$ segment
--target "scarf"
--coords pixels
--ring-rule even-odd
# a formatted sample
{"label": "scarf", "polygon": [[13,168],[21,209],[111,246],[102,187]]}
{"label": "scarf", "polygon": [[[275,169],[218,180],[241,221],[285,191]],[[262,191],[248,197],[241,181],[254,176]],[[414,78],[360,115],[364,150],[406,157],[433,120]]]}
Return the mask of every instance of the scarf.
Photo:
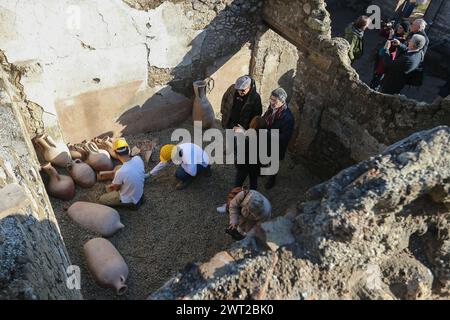
{"label": "scarf", "polygon": [[263,117],[265,119],[269,129],[270,128],[271,128],[274,122],[282,117],[283,113],[283,112],[287,107],[287,105],[285,104],[274,112],[273,111],[272,107],[269,107]]}
{"label": "scarf", "polygon": [[353,24],[352,29],[353,33],[358,36],[358,37],[363,38],[364,34],[364,31],[360,29],[356,28]]}

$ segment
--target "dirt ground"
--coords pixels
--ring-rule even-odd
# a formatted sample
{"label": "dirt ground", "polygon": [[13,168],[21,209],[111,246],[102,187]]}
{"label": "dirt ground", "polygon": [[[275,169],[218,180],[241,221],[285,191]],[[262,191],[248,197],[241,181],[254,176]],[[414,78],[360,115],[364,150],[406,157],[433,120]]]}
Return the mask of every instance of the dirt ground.
{"label": "dirt ground", "polygon": [[[77,201],[95,202],[104,191],[106,183],[98,182],[92,189],[77,188],[76,198],[69,202],[52,199],[54,210],[72,263],[81,267],[81,289],[84,299],[144,299],[189,262],[201,262],[209,260],[215,253],[228,248],[232,244],[232,240],[224,231],[228,223],[228,216],[217,214],[215,208],[225,202],[226,196],[233,183],[235,170],[233,165],[213,165],[211,178],[201,177],[190,185],[188,189],[181,191],[174,190],[176,182],[174,177],[175,167],[167,168],[157,177],[146,182],[144,191],[147,202],[137,211],[119,209],[121,220],[126,227],[109,239],[123,256],[129,267],[128,292],[123,296],[117,297],[112,289],[106,289],[98,287],[87,270],[82,247],[85,242],[97,236],[93,233],[82,229],[69,218],[64,208]],[[295,165],[289,158],[282,162],[277,187],[267,192],[264,188],[264,177],[259,182],[259,189],[272,203],[274,216],[283,215],[289,206],[302,199],[305,191],[321,181],[312,175],[301,165]],[[173,129],[126,137],[131,146],[134,141],[145,139],[158,141],[158,148],[154,152],[147,170],[157,164],[160,146],[169,142]],[[192,131],[191,122],[187,122],[181,126]]]}
{"label": "dirt ground", "polygon": [[[364,55],[352,65],[358,73],[362,81],[369,85],[373,77],[374,63],[374,58],[377,51],[384,43],[383,38],[379,36],[379,30],[368,30],[365,32],[364,43]],[[437,77],[429,72],[430,68],[425,65],[425,74],[423,86],[419,87],[406,86],[401,93],[409,98],[424,102],[431,103],[438,97],[440,88],[445,84],[446,80]],[[359,14],[347,9],[331,9],[332,27],[332,37],[344,37],[346,27],[359,16]]]}

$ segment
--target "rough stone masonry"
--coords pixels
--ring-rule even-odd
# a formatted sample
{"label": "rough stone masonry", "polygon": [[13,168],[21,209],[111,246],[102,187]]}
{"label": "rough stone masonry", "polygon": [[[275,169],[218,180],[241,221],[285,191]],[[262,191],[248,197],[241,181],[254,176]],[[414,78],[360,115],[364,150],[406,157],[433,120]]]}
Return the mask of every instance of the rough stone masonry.
{"label": "rough stone masonry", "polygon": [[70,290],[67,286],[68,268],[71,264],[63,241],[47,194],[39,173],[39,165],[37,157],[31,142],[30,135],[41,128],[40,121],[36,121],[31,112],[26,97],[18,84],[19,78],[15,78],[14,68],[0,55],[0,120],[2,124],[0,131],[0,299],[82,299],[79,290]]}
{"label": "rough stone masonry", "polygon": [[[331,38],[329,15],[323,0],[263,1],[220,0],[212,1],[120,1],[83,3],[88,24],[99,29],[96,34],[85,28],[78,33],[67,32],[64,26],[53,28],[49,41],[39,46],[32,46],[35,30],[26,23],[28,17],[41,21],[46,7],[34,15],[37,5],[18,4],[21,10],[13,12],[8,2],[0,0],[6,9],[2,23],[19,29],[3,28],[0,79],[0,116],[4,125],[0,130],[0,298],[55,299],[79,299],[82,295],[66,286],[67,270],[70,262],[47,195],[38,173],[38,161],[29,140],[43,130],[57,132],[70,124],[76,134],[80,125],[95,129],[87,134],[89,138],[114,125],[120,124],[118,131],[132,133],[129,124],[136,119],[157,119],[160,112],[172,115],[159,122],[167,126],[189,115],[191,102],[189,92],[193,78],[227,74],[231,70],[241,73],[247,70],[254,75],[259,87],[266,93],[273,86],[283,84],[292,95],[290,106],[296,117],[298,126],[290,148],[292,155],[326,178],[336,176],[309,191],[307,201],[296,205],[287,215],[262,225],[254,236],[215,257],[206,264],[190,264],[151,298],[273,298],[324,299],[329,298],[412,299],[448,297],[449,275],[449,151],[450,99],[439,99],[429,104],[373,92],[362,82],[348,60],[348,42]],[[190,31],[180,28],[170,29],[179,22],[169,19],[173,14],[187,24]],[[153,105],[176,108],[174,114]],[[96,110],[87,119],[83,117],[83,111]],[[61,39],[71,39],[63,46],[56,45]],[[231,81],[227,78],[216,93]],[[72,106],[80,106],[79,112],[73,112]],[[105,68],[104,62],[117,68]],[[54,19],[63,25],[65,19]],[[40,35],[46,30],[36,29]]]}

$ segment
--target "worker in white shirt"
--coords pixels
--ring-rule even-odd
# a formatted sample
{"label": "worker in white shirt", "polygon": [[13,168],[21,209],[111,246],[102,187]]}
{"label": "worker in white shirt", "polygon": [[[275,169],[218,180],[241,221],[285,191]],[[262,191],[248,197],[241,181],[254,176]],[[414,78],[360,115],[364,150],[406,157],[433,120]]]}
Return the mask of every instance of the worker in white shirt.
{"label": "worker in white shirt", "polygon": [[128,144],[124,138],[119,138],[114,143],[113,148],[119,159],[123,164],[120,169],[116,172],[112,183],[106,187],[107,193],[100,197],[99,202],[102,204],[113,207],[127,207],[132,209],[136,209],[144,202],[144,185],[145,177],[144,162],[140,156],[130,156],[130,149]]}
{"label": "worker in white shirt", "polygon": [[177,190],[181,190],[186,188],[191,183],[193,179],[201,173],[208,177],[211,177],[211,167],[209,163],[209,158],[202,148],[195,144],[191,143],[184,143],[178,145],[168,144],[163,146],[160,151],[160,163],[150,171],[150,176],[154,176],[162,169],[172,164],[179,165],[176,171],[175,176],[179,181],[176,187]]}

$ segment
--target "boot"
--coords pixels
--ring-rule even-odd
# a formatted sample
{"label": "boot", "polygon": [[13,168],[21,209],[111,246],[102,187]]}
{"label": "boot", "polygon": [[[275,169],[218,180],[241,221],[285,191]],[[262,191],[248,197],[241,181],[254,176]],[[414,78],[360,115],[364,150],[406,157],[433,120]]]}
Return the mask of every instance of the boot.
{"label": "boot", "polygon": [[268,180],[265,185],[265,188],[268,190],[272,189],[275,185],[276,183],[276,175],[271,175],[273,176],[269,176]]}
{"label": "boot", "polygon": [[192,180],[190,178],[189,180],[181,181],[178,182],[176,186],[176,190],[182,190],[187,188],[190,184]]}

